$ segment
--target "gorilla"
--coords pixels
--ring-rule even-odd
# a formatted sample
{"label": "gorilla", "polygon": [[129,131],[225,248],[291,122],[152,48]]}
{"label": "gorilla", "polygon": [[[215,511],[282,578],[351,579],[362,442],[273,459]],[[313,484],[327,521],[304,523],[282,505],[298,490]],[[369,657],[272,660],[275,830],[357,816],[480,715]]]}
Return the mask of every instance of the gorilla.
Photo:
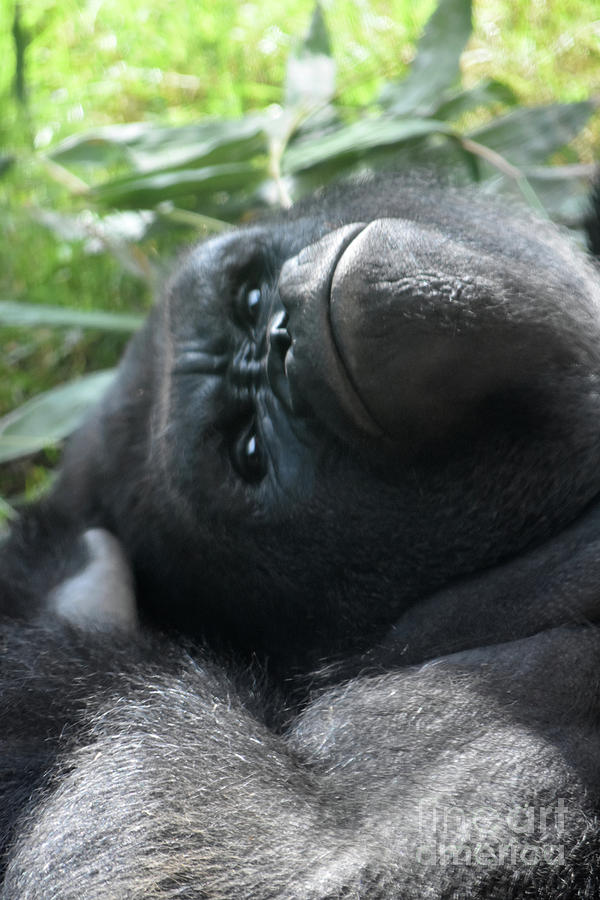
{"label": "gorilla", "polygon": [[162,898],[169,900],[301,900],[463,898],[597,898],[600,886],[600,552],[600,274],[593,259],[550,224],[466,190],[390,174],[324,191],[289,211],[208,240],[184,255],[146,325],[130,344],[111,389],[72,439],[52,494],[25,510],[0,550],[0,833],[3,900]]}

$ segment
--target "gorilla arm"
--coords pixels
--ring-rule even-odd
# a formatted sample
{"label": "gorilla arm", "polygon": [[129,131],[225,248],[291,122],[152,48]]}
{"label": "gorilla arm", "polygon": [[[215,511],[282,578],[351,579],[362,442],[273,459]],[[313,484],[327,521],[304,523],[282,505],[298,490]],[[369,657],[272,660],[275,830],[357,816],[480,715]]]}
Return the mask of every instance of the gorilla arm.
{"label": "gorilla arm", "polygon": [[[0,809],[14,810],[19,789],[30,788],[35,760],[39,778],[55,752],[60,780],[50,779],[20,820],[19,837],[10,850],[2,900],[79,899],[84,884],[86,899],[135,896],[150,898],[312,898],[401,896],[408,900],[460,891],[460,896],[504,896],[527,888],[539,896],[560,897],[559,885],[569,885],[569,897],[597,896],[599,886],[598,843],[589,816],[598,785],[598,725],[589,719],[588,709],[597,703],[600,637],[594,629],[559,629],[519,642],[447,657],[431,665],[348,682],[312,701],[283,736],[271,732],[253,711],[254,697],[237,693],[234,678],[206,658],[193,660],[168,642],[103,638],[63,626],[55,632],[21,627],[5,634],[1,670],[3,696],[2,765],[13,771]],[[522,809],[531,810],[532,822],[523,828]],[[465,865],[464,853],[486,855]]]}
{"label": "gorilla arm", "polygon": [[600,511],[595,504],[573,525],[545,544],[501,565],[457,582],[412,606],[390,630],[384,641],[361,657],[359,665],[363,670],[371,662],[378,667],[410,665],[453,652],[523,638],[560,625],[596,622],[600,619],[599,571],[600,549]]}

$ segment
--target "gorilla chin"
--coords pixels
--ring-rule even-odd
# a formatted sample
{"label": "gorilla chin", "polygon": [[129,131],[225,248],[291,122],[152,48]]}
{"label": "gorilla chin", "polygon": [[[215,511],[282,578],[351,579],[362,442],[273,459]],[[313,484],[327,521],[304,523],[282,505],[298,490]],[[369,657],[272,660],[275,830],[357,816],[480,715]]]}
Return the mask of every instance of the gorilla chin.
{"label": "gorilla chin", "polygon": [[[147,323],[130,344],[113,386],[68,445],[52,495],[27,509],[0,550],[0,862],[6,869],[0,900],[116,897],[314,900],[578,898],[600,897],[600,651],[598,569],[600,542],[600,277],[596,262],[550,224],[425,178],[387,175],[320,193],[286,213],[203,242],[183,257]],[[532,829],[515,827],[516,810],[532,810]]]}

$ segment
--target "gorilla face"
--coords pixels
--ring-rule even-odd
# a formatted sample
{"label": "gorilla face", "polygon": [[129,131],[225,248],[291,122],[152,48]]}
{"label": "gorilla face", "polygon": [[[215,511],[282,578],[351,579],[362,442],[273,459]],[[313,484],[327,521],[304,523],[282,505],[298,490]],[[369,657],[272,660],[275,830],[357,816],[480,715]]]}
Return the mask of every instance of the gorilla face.
{"label": "gorilla face", "polygon": [[385,632],[406,607],[455,576],[476,571],[547,537],[574,518],[600,489],[600,424],[599,407],[600,287],[588,263],[553,229],[504,216],[501,225],[486,203],[464,194],[388,178],[339,190],[270,223],[239,230],[200,245],[189,254],[146,327],[130,347],[114,390],[71,448],[56,497],[119,536],[132,560],[146,612],[188,630],[227,635],[233,643],[290,657],[300,646],[307,658],[359,648]]}

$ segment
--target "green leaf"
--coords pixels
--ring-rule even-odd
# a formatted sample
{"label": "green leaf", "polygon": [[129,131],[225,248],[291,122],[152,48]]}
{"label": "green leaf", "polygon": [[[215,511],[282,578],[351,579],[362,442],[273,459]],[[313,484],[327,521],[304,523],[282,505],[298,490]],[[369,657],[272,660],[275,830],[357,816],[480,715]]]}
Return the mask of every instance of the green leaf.
{"label": "green leaf", "polygon": [[0,301],[0,326],[13,327],[17,326],[36,327],[75,327],[127,333],[133,332],[139,328],[143,322],[143,317],[127,314],[98,311],[81,311],[75,309],[9,301]]}
{"label": "green leaf", "polygon": [[328,31],[320,4],[317,3],[314,10],[308,32],[298,52],[290,54],[287,65],[285,86],[284,105],[288,107],[299,107],[309,109],[325,105],[333,98],[335,91],[336,65],[332,55]]}
{"label": "green leaf", "polygon": [[467,137],[495,151],[515,166],[531,165],[545,162],[551,154],[561,149],[581,131],[594,109],[593,102],[586,101],[577,103],[551,105],[518,109],[470,133]]}
{"label": "green leaf", "polygon": [[[562,166],[534,166],[521,168],[521,173],[541,203],[548,216],[554,221],[572,228],[582,228],[585,216],[589,209],[589,200],[590,186],[596,167],[592,164],[575,164]],[[515,192],[514,182],[507,178],[502,178],[493,183],[487,182],[488,190],[493,189],[504,193],[508,190]]]}
{"label": "green leaf", "polygon": [[455,120],[467,112],[480,107],[487,107],[494,104],[502,104],[508,106],[514,105],[517,101],[517,97],[509,86],[495,80],[487,80],[476,85],[472,88],[456,92],[436,108],[433,113],[436,118],[446,121]]}
{"label": "green leaf", "polygon": [[108,166],[116,161],[125,161],[128,157],[128,146],[133,145],[142,138],[145,133],[156,127],[150,123],[143,122],[106,126],[78,135],[71,136],[60,143],[50,152],[49,157],[64,165],[75,164],[82,164]]}
{"label": "green leaf", "polygon": [[15,163],[15,157],[12,155],[0,155],[0,176],[4,175]]}
{"label": "green leaf", "polygon": [[173,224],[195,229],[207,233],[220,233],[231,228],[230,222],[201,213],[175,207],[171,202],[167,201],[157,206],[157,212],[161,219]]}
{"label": "green leaf", "polygon": [[445,123],[430,119],[406,119],[398,120],[379,118],[363,120],[344,127],[332,133],[294,143],[286,149],[283,159],[283,168],[285,173],[290,174],[345,157],[358,157],[365,152],[380,147],[404,143],[431,134],[453,134],[452,129]]}
{"label": "green leaf", "polygon": [[594,165],[576,165],[524,168],[523,173],[537,194],[551,218],[556,222],[573,227],[582,227],[585,216],[589,209],[590,185],[596,170]]}
{"label": "green leaf", "polygon": [[130,147],[130,157],[137,171],[147,173],[185,166],[189,168],[214,163],[246,162],[258,155],[267,153],[267,137],[264,126],[264,117],[256,115],[233,120],[209,120],[174,128],[155,128],[147,133]]}
{"label": "green leaf", "polygon": [[0,496],[0,537],[3,537],[6,530],[8,521],[17,517],[17,512],[4,498]]}
{"label": "green leaf", "polygon": [[99,200],[107,204],[140,207],[151,207],[163,201],[186,195],[200,196],[219,191],[230,191],[249,188],[263,179],[267,173],[266,162],[263,167],[249,164],[228,164],[195,169],[179,169],[174,171],[158,172],[112,180],[98,186],[91,191]]}
{"label": "green leaf", "polygon": [[34,398],[0,419],[0,464],[38,451],[61,441],[76,429],[93,403],[95,403],[113,381],[116,370],[107,370],[88,375],[67,384],[45,392]]}
{"label": "green leaf", "polygon": [[332,56],[331,44],[327,27],[324,17],[321,5],[317,2],[314,9],[308,31],[303,42],[303,52],[314,55],[321,54],[328,56]]}
{"label": "green leaf", "polygon": [[150,123],[136,123],[103,127],[65,140],[52,151],[51,158],[63,165],[82,163],[106,166],[117,161],[128,162],[139,172],[152,172],[194,164],[211,159],[215,162],[229,162],[248,159],[258,154],[268,152],[263,116],[248,116],[237,120],[209,120],[184,126],[160,127]]}
{"label": "green leaf", "polygon": [[440,97],[459,79],[460,73],[459,63],[461,54],[472,31],[470,0],[441,0],[427,24],[423,34],[417,45],[417,52],[408,74],[402,81],[386,85],[379,101],[395,115],[402,116],[416,113],[422,115],[428,114],[439,105]]}

